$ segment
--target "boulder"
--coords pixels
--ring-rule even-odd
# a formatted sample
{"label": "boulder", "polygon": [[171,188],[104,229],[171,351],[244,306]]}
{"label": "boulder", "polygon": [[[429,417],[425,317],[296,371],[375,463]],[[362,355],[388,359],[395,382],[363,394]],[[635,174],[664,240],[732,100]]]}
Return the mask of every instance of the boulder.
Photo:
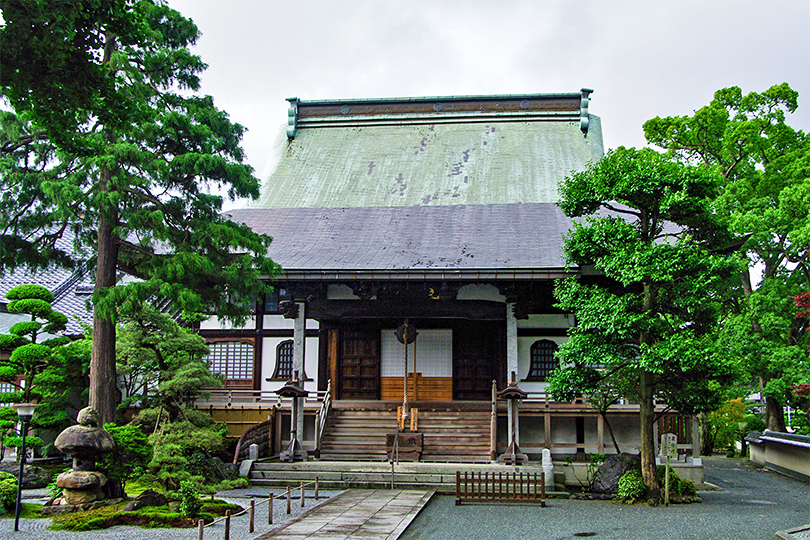
{"label": "boulder", "polygon": [[[51,474],[44,469],[36,466],[25,464],[23,471],[22,489],[36,489],[46,487],[51,481]],[[0,463],[0,471],[6,472],[12,474],[17,477],[19,473],[19,463],[11,462]]]}
{"label": "boulder", "polygon": [[69,470],[60,474],[57,478],[56,483],[57,487],[74,490],[93,490],[102,487],[107,483],[107,479],[105,475],[101,473],[92,471],[81,471]]}
{"label": "boulder", "polygon": [[151,489],[147,489],[139,495],[132,501],[123,507],[121,511],[134,511],[147,506],[163,506],[167,504],[166,496],[163,494]]}
{"label": "boulder", "polygon": [[623,454],[609,456],[600,468],[595,477],[590,490],[596,493],[616,493],[618,490],[618,484],[619,480],[627,470],[640,467],[640,456],[635,454],[621,453]]}

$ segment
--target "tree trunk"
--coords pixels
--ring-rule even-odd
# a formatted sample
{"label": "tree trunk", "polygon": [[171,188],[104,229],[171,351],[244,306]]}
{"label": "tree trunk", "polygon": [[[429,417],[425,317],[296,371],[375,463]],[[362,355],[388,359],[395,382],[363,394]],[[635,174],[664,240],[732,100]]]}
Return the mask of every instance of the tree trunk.
{"label": "tree trunk", "polygon": [[714,436],[713,429],[709,420],[708,413],[704,412],[699,414],[700,428],[700,454],[704,456],[710,456],[713,454]]}
{"label": "tree trunk", "polygon": [[[115,421],[116,408],[119,398],[117,383],[115,348],[116,332],[115,323],[109,315],[104,316],[99,313],[98,307],[94,305],[94,315],[93,338],[91,354],[89,399],[90,405],[96,409],[102,424]],[[98,247],[95,284],[95,290],[115,286],[118,254],[118,242],[112,230],[117,222],[117,210],[113,209],[101,214],[98,224]],[[110,171],[105,167],[102,171],[100,184],[102,190],[107,190]]]}
{"label": "tree trunk", "polygon": [[640,377],[640,394],[639,405],[641,456],[641,471],[648,498],[656,501],[660,499],[660,482],[656,472],[654,426],[655,422],[653,374],[643,370]]}
{"label": "tree trunk", "polygon": [[771,397],[766,397],[767,417],[767,429],[774,431],[783,433],[787,432],[784,416],[784,410],[781,402]]}

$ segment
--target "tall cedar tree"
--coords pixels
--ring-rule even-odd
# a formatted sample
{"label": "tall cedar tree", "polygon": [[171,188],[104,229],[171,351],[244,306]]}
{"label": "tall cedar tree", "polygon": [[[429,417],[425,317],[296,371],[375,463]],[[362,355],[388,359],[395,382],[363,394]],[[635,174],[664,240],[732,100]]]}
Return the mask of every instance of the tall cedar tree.
{"label": "tall cedar tree", "polygon": [[796,111],[799,94],[783,83],[760,93],[743,94],[739,87],[718,90],[711,103],[689,116],[650,119],[643,127],[649,142],[667,150],[668,154],[681,162],[718,170],[723,177],[722,191],[717,202],[717,211],[729,218],[733,232],[749,237],[742,248],[762,270],[762,282],[754,289],[748,270],[742,273],[742,290],[730,305],[733,316],[725,323],[722,339],[745,364],[759,384],[766,399],[768,429],[786,432],[783,406],[791,400],[791,385],[810,381],[810,357],[806,351],[808,337],[800,332],[800,321],[794,317],[792,297],[810,288],[810,138],[786,124],[786,114]]}
{"label": "tall cedar tree", "polygon": [[559,307],[575,314],[578,322],[559,352],[563,367],[551,376],[555,397],[564,397],[574,391],[590,393],[612,383],[612,378],[634,378],[635,393],[639,403],[642,476],[650,498],[660,497],[660,481],[656,476],[654,431],[656,398],[685,415],[713,408],[720,404],[718,390],[732,374],[729,360],[715,347],[711,332],[716,326],[719,305],[714,300],[737,265],[726,254],[712,250],[715,245],[728,243],[723,229],[714,219],[710,203],[717,190],[717,177],[706,170],[680,165],[649,149],[641,150],[618,148],[561,183],[559,206],[568,217],[580,218],[566,238],[564,248],[568,263],[581,266],[592,265],[599,277],[560,280],[555,291]]}
{"label": "tall cedar tree", "polygon": [[[87,255],[95,268],[94,315],[90,402],[99,411],[103,423],[114,420],[117,397],[115,363],[115,325],[117,310],[122,304],[136,305],[148,299],[167,301],[183,314],[208,312],[237,322],[247,317],[250,301],[265,290],[261,278],[273,275],[277,267],[265,256],[271,239],[221,215],[222,197],[205,193],[211,187],[226,191],[230,198],[259,196],[259,185],[239,146],[244,129],[215,107],[211,97],[196,94],[205,64],[189,51],[200,35],[195,24],[156,0],[78,0],[74,2],[50,2],[35,0],[0,0],[5,25],[1,29],[2,91],[17,113],[3,115],[0,170],[0,259],[3,269],[23,264],[35,268],[55,263],[76,263]],[[59,249],[58,238],[73,236],[75,250]],[[122,272],[140,279],[125,285],[118,283]]]}

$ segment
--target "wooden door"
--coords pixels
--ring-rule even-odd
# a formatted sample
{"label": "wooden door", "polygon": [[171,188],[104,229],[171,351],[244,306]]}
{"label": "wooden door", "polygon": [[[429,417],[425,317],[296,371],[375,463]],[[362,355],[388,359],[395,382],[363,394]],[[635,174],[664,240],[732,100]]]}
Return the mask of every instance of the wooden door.
{"label": "wooden door", "polygon": [[486,326],[456,328],[453,332],[453,400],[489,401],[491,397],[492,380],[497,378],[501,357],[505,354],[501,350],[503,343],[503,332],[498,327]]}
{"label": "wooden door", "polygon": [[344,330],[342,333],[339,378],[340,399],[378,400],[380,396],[380,332],[376,330]]}

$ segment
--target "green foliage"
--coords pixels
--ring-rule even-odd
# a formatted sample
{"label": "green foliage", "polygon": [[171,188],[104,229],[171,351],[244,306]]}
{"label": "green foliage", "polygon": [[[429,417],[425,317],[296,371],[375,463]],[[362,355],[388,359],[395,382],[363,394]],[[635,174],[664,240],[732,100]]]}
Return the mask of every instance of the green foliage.
{"label": "green foliage", "polygon": [[[693,482],[685,479],[681,479],[675,471],[670,466],[669,471],[670,475],[669,486],[669,490],[670,496],[692,496],[696,495],[696,490]],[[666,465],[659,465],[657,468],[657,473],[663,484],[666,472]]]}
{"label": "green foliage", "polygon": [[171,422],[180,414],[180,407],[191,402],[208,388],[219,386],[222,382],[211,374],[203,358],[209,351],[202,337],[182,327],[173,318],[146,304],[135,307],[128,307],[122,311],[116,347],[117,359],[117,370],[123,381],[124,392],[129,396],[122,405],[159,406],[168,412]]}
{"label": "green foliage", "polygon": [[0,396],[6,402],[31,402],[42,398],[41,388],[42,384],[40,376],[58,352],[65,344],[65,340],[51,340],[41,343],[37,343],[40,332],[57,333],[64,330],[66,320],[63,314],[53,311],[50,303],[53,299],[53,293],[38,285],[21,285],[11,289],[5,296],[12,301],[8,304],[8,312],[30,315],[30,320],[17,323],[10,328],[9,333],[0,340],[0,346],[11,354],[5,359],[0,360],[0,379],[15,386],[15,392]]}
{"label": "green foliage", "polygon": [[107,453],[104,457],[103,467],[107,475],[121,480],[122,487],[126,489],[127,481],[144,472],[152,459],[153,449],[146,436],[137,426],[130,424],[119,426],[109,423],[104,425],[104,429],[112,436],[116,444],[116,449],[112,452]]}
{"label": "green foliage", "polygon": [[141,411],[133,420],[133,424],[153,431],[148,438],[154,450],[149,466],[150,471],[155,474],[165,489],[170,490],[177,489],[182,480],[193,480],[199,485],[219,480],[214,469],[205,465],[206,456],[221,449],[224,441],[222,426],[215,424],[209,416],[198,411],[181,408],[180,413],[182,420],[171,422],[163,411],[154,409]]}
{"label": "green foliage", "polygon": [[764,421],[757,415],[749,413],[745,415],[741,421],[746,424],[744,429],[746,433],[751,431],[762,432],[766,429],[766,425]]}
{"label": "green foliage", "polygon": [[[732,239],[711,204],[719,192],[721,180],[716,171],[678,163],[655,151],[620,148],[609,152],[599,161],[566,179],[560,186],[560,208],[571,218],[586,218],[576,223],[566,238],[564,249],[568,263],[580,266],[590,265],[601,274],[597,277],[559,280],[555,288],[558,308],[576,314],[577,326],[569,330],[569,340],[557,351],[563,367],[551,377],[550,389],[555,399],[570,398],[575,391],[590,394],[605,407],[620,397],[634,398],[641,404],[640,423],[649,427],[654,423],[653,402],[657,397],[685,415],[714,409],[720,402],[723,388],[734,376],[734,362],[715,339],[723,295],[731,278],[742,268],[738,261],[719,250]],[[649,469],[654,465],[652,429],[647,429],[648,437],[641,441],[642,464]],[[645,477],[654,478],[651,469]]]}
{"label": "green foliage", "polygon": [[[94,346],[100,350],[112,347],[119,309],[155,301],[189,317],[211,312],[226,320],[245,321],[250,307],[238,299],[257,297],[267,289],[262,278],[276,274],[277,266],[266,256],[271,238],[254,233],[248,226],[232,222],[221,212],[224,198],[207,192],[219,188],[229,199],[258,197],[260,186],[239,145],[245,129],[214,106],[213,97],[199,95],[200,73],[207,67],[191,50],[200,34],[194,23],[158,0],[99,1],[76,8],[69,2],[5,3],[1,30],[3,70],[0,85],[14,112],[0,112],[0,268],[76,265],[89,258],[95,261],[96,286],[92,301],[98,316]],[[92,381],[91,391],[103,421],[114,418],[113,378]],[[123,272],[141,279],[116,284],[116,275]],[[72,236],[73,242],[57,243],[62,236]]]}
{"label": "green foliage", "polygon": [[[86,531],[104,529],[121,525],[136,525],[146,528],[195,527],[196,523],[177,512],[172,512],[166,507],[147,507],[131,512],[120,512],[125,503],[118,504],[87,511],[60,515],[53,518],[53,529],[71,531]],[[209,513],[200,513],[198,517],[206,523],[213,522],[213,516]]]}
{"label": "green foliage", "polygon": [[186,517],[193,518],[197,517],[202,507],[199,491],[193,482],[187,481],[180,482],[179,492],[182,497],[180,507],[181,514]]}
{"label": "green foliage", "polygon": [[802,331],[802,319],[796,317],[790,298],[810,289],[810,191],[810,141],[806,134],[789,126],[785,117],[798,108],[798,93],[784,83],[770,87],[764,92],[743,94],[739,87],[718,90],[711,103],[689,116],[650,119],[643,127],[648,141],[665,149],[674,159],[721,172],[724,186],[716,200],[717,214],[727,218],[732,231],[745,237],[741,252],[749,254],[751,264],[758,264],[762,271],[762,281],[759,287],[751,283],[747,271],[741,274],[741,284],[728,295],[726,320],[721,338],[732,354],[741,359],[753,387],[765,382],[769,429],[785,431],[782,409],[791,399],[790,386],[810,380],[810,334]]}
{"label": "green foliage", "polygon": [[622,501],[627,502],[632,502],[643,497],[645,493],[645,486],[639,471],[630,468],[620,479],[618,485],[617,498]]}
{"label": "green foliage", "polygon": [[12,474],[0,471],[0,508],[7,512],[12,510],[15,506],[16,502],[17,480],[16,476]]}
{"label": "green foliage", "polygon": [[739,423],[743,421],[745,417],[746,407],[742,399],[738,399],[729,400],[716,410],[709,414],[709,421],[712,427],[713,435],[713,447],[715,451],[723,451],[733,446],[735,442],[739,439],[740,432]]}

